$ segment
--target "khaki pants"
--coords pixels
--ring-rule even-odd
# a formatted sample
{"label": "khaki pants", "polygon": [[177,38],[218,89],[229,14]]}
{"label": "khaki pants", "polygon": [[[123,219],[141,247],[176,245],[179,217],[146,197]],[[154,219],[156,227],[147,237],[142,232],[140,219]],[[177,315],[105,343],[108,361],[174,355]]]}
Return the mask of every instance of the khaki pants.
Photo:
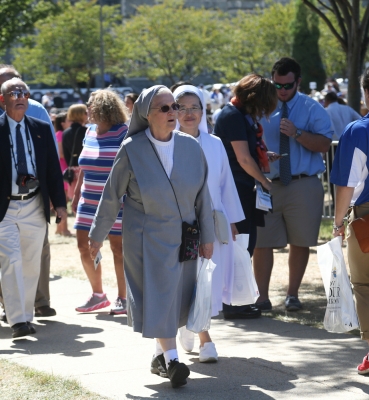
{"label": "khaki pants", "polygon": [[[35,302],[34,306],[37,307],[46,306],[50,306],[49,278],[50,272],[50,246],[48,238],[48,225],[46,228],[46,233],[43,245],[41,257],[40,274],[36,294]],[[1,278],[0,281],[0,303],[4,309],[4,304],[2,291],[1,286]]]}
{"label": "khaki pants", "polygon": [[5,308],[8,322],[11,327],[17,323],[25,322],[33,320],[33,310],[36,292],[40,271],[40,263],[42,248],[42,244],[45,237],[46,229],[46,222],[44,212],[43,203],[40,193],[38,195],[28,200],[22,201],[10,201],[5,217],[0,223],[0,248],[1,282]]}
{"label": "khaki pants", "polygon": [[[348,228],[347,242],[348,244],[348,259],[351,278],[351,282],[353,286],[357,312],[360,325],[361,338],[365,340],[369,340],[369,253],[363,253],[360,248],[353,229],[349,223]],[[359,206],[355,206],[356,217],[360,217],[369,214],[369,203],[365,203]],[[349,217],[349,222],[351,222],[355,219],[354,212],[352,211]]]}

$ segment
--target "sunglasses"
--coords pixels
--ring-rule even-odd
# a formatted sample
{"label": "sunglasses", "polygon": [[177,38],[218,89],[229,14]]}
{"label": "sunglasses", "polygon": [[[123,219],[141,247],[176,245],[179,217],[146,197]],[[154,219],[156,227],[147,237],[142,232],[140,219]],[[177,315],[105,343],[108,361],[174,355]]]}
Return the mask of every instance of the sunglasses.
{"label": "sunglasses", "polygon": [[6,93],[6,95],[9,95],[11,99],[16,100],[14,99],[24,98],[29,99],[31,95],[29,91],[17,90]]}
{"label": "sunglasses", "polygon": [[153,107],[150,109],[158,109],[162,112],[164,113],[168,113],[171,109],[174,111],[178,111],[180,107],[178,103],[173,103],[171,106],[167,105],[165,105],[161,107],[157,108],[153,108]]}
{"label": "sunglasses", "polygon": [[275,82],[273,82],[275,87],[277,88],[275,89],[281,90],[283,87],[285,90],[289,90],[293,88],[295,84],[296,81],[295,81],[291,83],[282,84]]}

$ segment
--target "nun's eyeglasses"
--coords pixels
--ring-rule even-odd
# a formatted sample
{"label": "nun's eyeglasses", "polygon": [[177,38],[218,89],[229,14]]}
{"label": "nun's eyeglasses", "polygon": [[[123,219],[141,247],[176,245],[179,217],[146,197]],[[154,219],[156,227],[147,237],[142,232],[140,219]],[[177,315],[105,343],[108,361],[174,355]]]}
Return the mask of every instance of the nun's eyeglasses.
{"label": "nun's eyeglasses", "polygon": [[183,115],[187,113],[191,113],[189,114],[201,112],[203,110],[199,107],[194,107],[188,108],[183,107],[179,108],[179,114],[183,114]]}
{"label": "nun's eyeglasses", "polygon": [[173,103],[171,106],[167,105],[161,106],[163,107],[156,108],[152,107],[151,109],[159,109],[160,111],[164,113],[168,113],[171,109],[174,111],[178,111],[180,107],[178,103]]}

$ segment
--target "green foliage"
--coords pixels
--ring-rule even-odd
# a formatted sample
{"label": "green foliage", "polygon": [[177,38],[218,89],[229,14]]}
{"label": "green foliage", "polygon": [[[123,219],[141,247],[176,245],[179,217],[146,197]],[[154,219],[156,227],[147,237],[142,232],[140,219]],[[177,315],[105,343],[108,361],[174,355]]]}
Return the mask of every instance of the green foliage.
{"label": "green foliage", "polygon": [[164,0],[161,4],[153,6],[144,5],[137,8],[137,14],[118,30],[116,40],[120,43],[116,46],[122,50],[116,54],[117,60],[117,68],[124,68],[127,75],[134,76],[146,76],[154,80],[165,76],[172,84],[178,80],[191,80],[203,72],[217,70],[220,64],[225,62],[222,52],[227,39],[223,32],[223,28],[227,21],[226,17],[221,13],[202,9],[184,8],[184,0]]}
{"label": "green foliage", "polygon": [[232,20],[230,24],[225,30],[229,38],[228,44],[223,58],[225,62],[222,67],[226,80],[231,81],[239,80],[243,76],[251,72],[255,72],[269,77],[272,66],[277,59],[284,56],[290,56],[292,44],[288,29],[288,25],[293,15],[294,9],[291,3],[283,5],[279,3],[271,2],[267,2],[267,8],[263,9],[258,8],[252,13],[239,12]]}
{"label": "green foliage", "polygon": [[319,50],[319,38],[320,34],[319,27],[319,20],[318,16],[306,7],[302,0],[296,0],[295,17],[291,25],[291,30],[293,38],[292,51],[292,56],[301,65],[303,78],[301,84],[301,86],[304,92],[310,93],[309,82],[317,82],[317,90],[321,90],[324,86],[326,75],[320,55]]}
{"label": "green foliage", "polygon": [[[14,50],[15,57],[14,64],[22,74],[27,74],[28,82],[41,82],[49,85],[62,84],[70,85],[79,92],[79,82],[84,82],[89,88],[91,80],[95,74],[99,73],[100,57],[100,27],[99,22],[100,8],[96,1],[80,0],[73,5],[67,1],[62,3],[63,12],[59,14],[57,18],[49,17],[36,24],[37,34],[26,37],[23,41],[23,46]],[[120,18],[117,7],[106,6],[102,8],[103,17],[104,47],[112,49],[114,45],[111,29]],[[107,53],[105,60],[105,70],[109,72],[113,62]]]}
{"label": "green foliage", "polygon": [[35,23],[51,14],[54,15],[60,10],[59,6],[51,0],[0,0],[0,13],[1,17],[0,30],[0,51],[7,49],[15,41],[20,38],[21,35],[32,32]]}

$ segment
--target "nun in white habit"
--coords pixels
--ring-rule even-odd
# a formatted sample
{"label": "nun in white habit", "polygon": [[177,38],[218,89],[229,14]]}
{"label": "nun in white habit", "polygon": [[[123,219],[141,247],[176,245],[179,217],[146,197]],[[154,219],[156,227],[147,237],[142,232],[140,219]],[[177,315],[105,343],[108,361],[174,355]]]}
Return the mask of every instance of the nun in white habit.
{"label": "nun in white habit", "polygon": [[179,363],[175,339],[178,328],[186,324],[190,307],[191,299],[196,280],[196,261],[179,262],[182,219],[191,224],[197,219],[200,227],[200,255],[211,259],[213,249],[214,227],[211,210],[211,203],[207,183],[207,163],[203,152],[195,139],[190,136],[175,130],[178,106],[174,101],[173,95],[165,86],[157,85],[143,91],[135,104],[129,129],[116,158],[102,195],[90,232],[90,254],[94,259],[113,223],[120,206],[119,200],[126,192],[123,221],[123,246],[127,291],[128,324],[145,337],[157,338],[155,355],[151,365],[151,372],[169,377],[173,387],[183,386],[190,371],[185,364]]}
{"label": "nun in white habit", "polygon": [[[229,164],[227,155],[221,140],[217,137],[208,133],[206,118],[206,111],[202,93],[199,89],[191,85],[182,85],[175,90],[173,94],[175,99],[179,105],[177,129],[191,135],[198,141],[205,155],[208,166],[208,177],[207,181],[212,203],[212,209],[222,211],[227,218],[229,230],[229,237],[228,244],[223,244],[216,238],[214,244],[214,251],[212,259],[217,266],[213,273],[212,298],[212,316],[217,316],[223,307],[222,303],[230,304],[232,292],[234,273],[233,244],[237,230],[235,223],[244,220],[245,216],[242,208]],[[217,360],[217,353],[215,347],[210,338],[208,332],[203,332],[199,334],[200,340],[200,351],[199,358],[200,362],[213,362]],[[194,335],[184,327],[180,329],[180,341],[185,350],[192,351],[194,344]]]}

